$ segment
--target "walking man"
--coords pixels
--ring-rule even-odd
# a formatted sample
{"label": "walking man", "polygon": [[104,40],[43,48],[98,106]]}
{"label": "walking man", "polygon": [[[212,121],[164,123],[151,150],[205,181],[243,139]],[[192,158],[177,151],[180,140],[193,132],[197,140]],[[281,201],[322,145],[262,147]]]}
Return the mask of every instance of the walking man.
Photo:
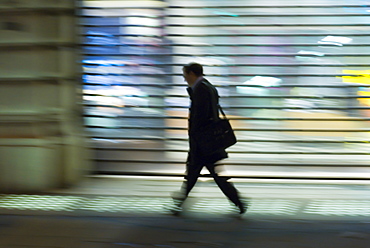
{"label": "walking man", "polygon": [[183,76],[189,87],[187,89],[190,97],[191,103],[189,111],[188,129],[189,141],[189,151],[186,166],[187,167],[185,179],[182,185],[180,193],[175,193],[171,196],[173,197],[176,207],[175,213],[181,212],[183,203],[196,183],[203,167],[207,168],[218,186],[230,201],[239,209],[239,213],[242,214],[246,212],[246,206],[241,200],[238,192],[232,183],[228,182],[228,178],[219,176],[215,170],[216,165],[214,164],[218,161],[228,157],[228,156],[225,150],[219,150],[209,155],[205,155],[201,153],[195,138],[198,131],[212,122],[216,112],[218,117],[218,100],[219,96],[215,87],[203,77],[203,66],[197,63],[191,63],[183,67]]}

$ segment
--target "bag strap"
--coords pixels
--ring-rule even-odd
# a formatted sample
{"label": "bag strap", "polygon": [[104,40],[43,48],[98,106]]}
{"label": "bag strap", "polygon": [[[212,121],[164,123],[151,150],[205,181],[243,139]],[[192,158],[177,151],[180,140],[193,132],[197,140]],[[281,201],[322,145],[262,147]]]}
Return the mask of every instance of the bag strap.
{"label": "bag strap", "polygon": [[221,106],[219,105],[221,104],[217,104],[220,111],[224,118],[224,119],[228,119],[223,110]]}
{"label": "bag strap", "polygon": [[[217,120],[219,117],[220,119],[218,110],[220,110],[221,114],[222,114],[224,119],[228,119],[221,106],[219,103],[219,96],[216,88],[207,81],[209,80],[203,80],[205,81],[205,85],[210,88],[210,90],[214,93],[216,97],[211,99],[213,99],[213,103],[214,107],[216,104],[217,108],[215,109],[214,110],[214,115]],[[217,102],[214,102],[215,101]]]}

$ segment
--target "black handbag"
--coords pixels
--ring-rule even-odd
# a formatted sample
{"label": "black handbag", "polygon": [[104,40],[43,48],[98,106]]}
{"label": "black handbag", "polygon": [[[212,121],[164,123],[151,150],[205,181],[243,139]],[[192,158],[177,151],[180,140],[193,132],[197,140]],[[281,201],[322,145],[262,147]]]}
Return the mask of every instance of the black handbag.
{"label": "black handbag", "polygon": [[223,150],[237,143],[237,140],[233,130],[227,118],[220,105],[218,107],[224,118],[220,118],[217,116],[216,120],[197,133],[195,136],[197,145],[197,149],[204,155],[211,155],[219,150]]}

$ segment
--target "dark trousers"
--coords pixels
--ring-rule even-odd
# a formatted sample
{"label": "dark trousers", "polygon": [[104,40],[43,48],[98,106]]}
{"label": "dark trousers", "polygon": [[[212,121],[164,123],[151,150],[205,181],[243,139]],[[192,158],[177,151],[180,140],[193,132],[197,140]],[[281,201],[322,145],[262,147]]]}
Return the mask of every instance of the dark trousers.
{"label": "dark trousers", "polygon": [[232,202],[237,206],[239,206],[241,202],[240,201],[239,193],[238,192],[232,183],[228,182],[229,177],[223,177],[218,175],[215,170],[215,165],[213,164],[206,164],[202,166],[196,166],[188,165],[187,168],[187,174],[185,178],[187,180],[182,184],[182,189],[185,195],[185,199],[187,197],[199,178],[201,170],[205,166],[208,170],[218,186],[228,199]]}

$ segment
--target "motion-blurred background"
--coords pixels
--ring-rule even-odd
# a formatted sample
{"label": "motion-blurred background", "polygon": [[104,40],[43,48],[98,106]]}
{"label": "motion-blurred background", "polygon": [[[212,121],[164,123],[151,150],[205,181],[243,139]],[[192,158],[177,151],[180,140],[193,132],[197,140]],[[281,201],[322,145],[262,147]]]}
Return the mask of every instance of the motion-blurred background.
{"label": "motion-blurred background", "polygon": [[124,0],[44,1],[0,0],[0,95],[0,128],[2,185],[10,190],[32,187],[36,190],[76,182],[81,174],[148,175],[182,175],[188,147],[186,126],[189,103],[181,66],[190,62],[203,63],[206,76],[218,89],[223,108],[234,126],[239,142],[229,149],[230,158],[223,161],[231,177],[283,178],[369,179],[370,59],[370,2],[363,0],[303,0],[298,2],[291,0],[246,0],[128,1]]}

